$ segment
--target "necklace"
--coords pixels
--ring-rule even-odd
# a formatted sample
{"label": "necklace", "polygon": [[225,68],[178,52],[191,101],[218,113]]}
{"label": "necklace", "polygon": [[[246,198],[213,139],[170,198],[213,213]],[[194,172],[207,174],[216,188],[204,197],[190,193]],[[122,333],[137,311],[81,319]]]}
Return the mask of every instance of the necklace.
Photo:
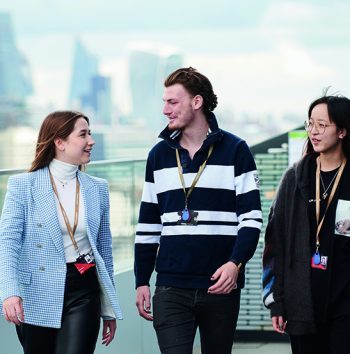
{"label": "necklace", "polygon": [[69,184],[73,181],[74,181],[74,179],[64,180],[62,180],[55,176],[54,178],[57,180],[62,187],[63,189]]}
{"label": "necklace", "polygon": [[322,198],[325,199],[326,199],[328,195],[328,191],[332,184],[338,174],[339,170],[339,166],[338,168],[332,179],[326,189],[325,186],[322,176],[322,173],[320,173],[320,178],[322,185],[324,193],[323,191],[322,195]]}
{"label": "necklace", "polygon": [[64,181],[60,180],[57,178],[56,178],[60,183],[62,185],[62,189],[63,188],[67,185],[69,181]]}

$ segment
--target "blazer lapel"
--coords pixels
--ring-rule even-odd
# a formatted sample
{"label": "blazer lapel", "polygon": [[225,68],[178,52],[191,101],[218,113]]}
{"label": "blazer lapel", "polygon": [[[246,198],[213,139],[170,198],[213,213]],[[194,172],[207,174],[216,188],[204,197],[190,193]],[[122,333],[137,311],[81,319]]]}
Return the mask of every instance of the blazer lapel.
{"label": "blazer lapel", "polygon": [[87,232],[88,237],[91,245],[96,245],[96,241],[98,233],[100,221],[100,202],[98,190],[97,186],[93,183],[92,179],[88,177],[84,172],[78,171],[78,177],[80,184],[85,207],[85,221]]}
{"label": "blazer lapel", "polygon": [[38,209],[44,224],[48,231],[59,253],[65,258],[62,233],[59,223],[57,212],[57,208],[54,196],[54,193],[51,185],[48,168],[46,167],[37,171],[37,176],[32,188],[33,192],[33,196],[37,209]]}

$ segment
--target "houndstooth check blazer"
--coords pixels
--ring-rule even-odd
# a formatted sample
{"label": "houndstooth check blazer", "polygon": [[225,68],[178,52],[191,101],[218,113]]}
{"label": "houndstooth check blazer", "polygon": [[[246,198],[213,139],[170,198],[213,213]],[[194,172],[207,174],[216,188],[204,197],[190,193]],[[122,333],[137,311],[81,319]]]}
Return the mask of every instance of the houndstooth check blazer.
{"label": "houndstooth check blazer", "polygon": [[[48,167],[33,172],[21,174],[9,177],[8,187],[0,222],[0,301],[12,296],[20,296],[23,300],[25,323],[54,328],[60,328],[62,316],[66,273],[66,263],[61,230],[59,224],[53,190],[50,181]],[[95,258],[100,281],[118,319],[123,319],[114,285],[113,274],[112,243],[109,219],[109,194],[107,181],[90,176],[83,172],[77,171],[85,206],[85,221],[87,229],[87,233]]]}

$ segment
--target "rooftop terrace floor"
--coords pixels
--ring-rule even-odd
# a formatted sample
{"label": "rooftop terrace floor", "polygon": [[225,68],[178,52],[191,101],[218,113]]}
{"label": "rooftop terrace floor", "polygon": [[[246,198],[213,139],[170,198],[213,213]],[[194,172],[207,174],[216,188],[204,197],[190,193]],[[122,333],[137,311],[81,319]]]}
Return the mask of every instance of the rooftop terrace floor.
{"label": "rooftop terrace floor", "polygon": [[[237,354],[291,354],[290,343],[262,342],[239,342],[235,341],[234,346],[232,353]],[[193,352],[193,354],[201,354],[200,347],[196,347]]]}

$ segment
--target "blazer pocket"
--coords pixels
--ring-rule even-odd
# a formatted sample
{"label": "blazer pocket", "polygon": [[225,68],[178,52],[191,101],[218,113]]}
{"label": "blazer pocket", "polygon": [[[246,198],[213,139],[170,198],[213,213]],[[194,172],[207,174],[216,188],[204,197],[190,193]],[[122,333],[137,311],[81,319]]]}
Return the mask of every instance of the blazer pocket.
{"label": "blazer pocket", "polygon": [[31,282],[32,273],[28,272],[20,271],[18,271],[18,275],[19,281],[22,285],[23,284],[29,285]]}

